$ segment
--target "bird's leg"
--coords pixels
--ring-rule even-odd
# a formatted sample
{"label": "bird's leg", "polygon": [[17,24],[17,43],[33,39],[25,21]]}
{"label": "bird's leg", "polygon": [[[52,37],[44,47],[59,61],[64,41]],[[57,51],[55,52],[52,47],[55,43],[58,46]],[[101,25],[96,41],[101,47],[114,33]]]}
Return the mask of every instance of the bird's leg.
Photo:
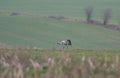
{"label": "bird's leg", "polygon": [[68,45],[66,45],[67,47],[68,49]]}
{"label": "bird's leg", "polygon": [[63,50],[65,48],[63,45]]}

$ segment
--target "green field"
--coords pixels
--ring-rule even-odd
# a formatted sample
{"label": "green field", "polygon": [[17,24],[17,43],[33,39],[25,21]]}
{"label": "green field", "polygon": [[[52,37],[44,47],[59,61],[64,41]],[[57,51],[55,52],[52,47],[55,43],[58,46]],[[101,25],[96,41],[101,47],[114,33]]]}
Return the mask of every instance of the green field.
{"label": "green field", "polygon": [[66,22],[58,20],[53,20],[42,18],[37,18],[23,17],[19,17],[13,16],[15,17],[7,16],[1,16],[0,23],[1,21],[0,32],[0,40],[1,42],[17,46],[31,47],[46,48],[53,48],[60,47],[56,44],[57,42],[57,41],[65,39],[71,39],[73,43],[73,48],[77,48],[92,49],[112,49],[116,50],[120,49],[120,33],[117,31],[110,30],[99,26],[95,26],[84,24],[82,24],[78,22]]}
{"label": "green field", "polygon": [[5,0],[4,1],[0,1],[0,13],[8,13],[13,12],[24,13],[38,15],[57,16],[61,16],[77,18],[85,19],[85,15],[84,10],[86,7],[91,6],[94,8],[94,12],[93,17],[96,19],[101,20],[103,15],[103,11],[108,8],[112,10],[112,17],[111,22],[118,24],[119,24],[120,16],[120,7],[119,9],[120,5],[119,6],[120,2],[119,0],[8,0],[10,1]]}
{"label": "green field", "polygon": [[[113,15],[110,21],[110,23],[119,25],[120,21],[119,22],[120,16],[120,4],[119,6],[120,1],[118,0],[91,0],[93,1],[87,0],[82,1],[80,0],[8,0],[10,1],[5,0],[4,1],[0,1],[0,41],[1,43],[5,43],[9,45],[24,47],[35,47],[45,49],[58,48],[62,48],[56,44],[57,41],[67,39],[71,39],[73,43],[72,49],[73,48],[93,49],[102,50],[106,49],[111,50],[120,50],[120,32],[104,28],[99,26],[91,25],[86,24],[78,22],[68,22],[61,20],[53,20],[53,19],[38,17],[41,16],[59,16],[71,18],[78,18],[85,21],[85,17],[84,8],[89,6],[93,6],[94,10],[94,12],[93,19],[100,20],[102,20],[102,14],[105,9],[110,8],[112,11],[112,15]],[[19,13],[24,15],[22,16],[10,16],[11,13]]]}

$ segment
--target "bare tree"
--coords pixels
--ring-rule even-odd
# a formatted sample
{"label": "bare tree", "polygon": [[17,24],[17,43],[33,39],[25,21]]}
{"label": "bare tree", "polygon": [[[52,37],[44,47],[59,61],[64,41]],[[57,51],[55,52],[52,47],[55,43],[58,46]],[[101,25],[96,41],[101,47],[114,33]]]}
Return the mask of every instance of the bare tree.
{"label": "bare tree", "polygon": [[89,7],[85,8],[86,19],[87,23],[91,23],[91,20],[93,12],[93,7]]}
{"label": "bare tree", "polygon": [[106,9],[104,12],[103,19],[103,25],[107,25],[109,20],[111,17],[111,10],[110,9]]}

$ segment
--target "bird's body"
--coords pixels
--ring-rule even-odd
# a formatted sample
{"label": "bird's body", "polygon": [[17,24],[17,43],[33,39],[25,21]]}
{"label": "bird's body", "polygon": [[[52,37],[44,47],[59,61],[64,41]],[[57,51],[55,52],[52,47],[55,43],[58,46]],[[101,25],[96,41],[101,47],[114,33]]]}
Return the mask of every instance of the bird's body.
{"label": "bird's body", "polygon": [[56,43],[63,46],[64,49],[66,45],[67,49],[69,45],[70,47],[72,45],[71,40],[63,40]]}

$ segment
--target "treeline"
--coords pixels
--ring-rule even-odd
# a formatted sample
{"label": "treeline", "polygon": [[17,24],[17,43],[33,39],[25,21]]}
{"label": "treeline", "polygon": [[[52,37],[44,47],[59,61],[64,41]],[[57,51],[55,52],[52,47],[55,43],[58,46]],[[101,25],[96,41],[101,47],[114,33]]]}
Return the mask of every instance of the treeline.
{"label": "treeline", "polygon": [[[102,16],[103,19],[102,25],[103,23],[103,25],[107,25],[112,15],[112,13],[111,9],[105,9],[103,12],[103,18]],[[94,21],[92,20],[93,12],[94,8],[92,7],[86,7],[85,9],[86,19],[87,23],[92,23]]]}
{"label": "treeline", "polygon": [[102,18],[102,22],[100,21],[94,20],[92,19],[93,15],[94,8],[92,7],[87,7],[84,9],[86,17],[86,21],[89,25],[90,24],[102,26],[109,29],[120,31],[120,26],[119,25],[109,24],[109,20],[111,19],[112,15],[112,10],[110,9],[105,9],[103,12]]}

